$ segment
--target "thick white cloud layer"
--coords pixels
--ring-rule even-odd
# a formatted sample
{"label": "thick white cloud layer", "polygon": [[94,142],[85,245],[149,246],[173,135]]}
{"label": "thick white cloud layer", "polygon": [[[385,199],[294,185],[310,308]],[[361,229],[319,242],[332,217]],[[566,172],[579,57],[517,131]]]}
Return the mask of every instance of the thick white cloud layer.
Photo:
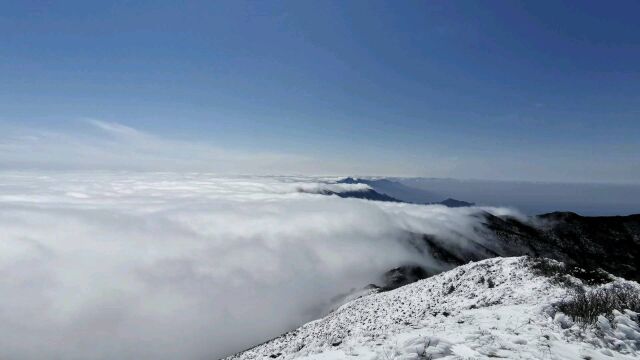
{"label": "thick white cloud layer", "polygon": [[[330,298],[375,281],[382,272],[398,265],[417,262],[437,266],[414,252],[405,241],[409,232],[438,234],[465,233],[473,239],[477,208],[449,209],[444,207],[383,203],[312,194],[323,189],[334,191],[359,189],[350,185],[326,184],[327,179],[280,177],[217,177],[205,174],[143,173],[0,173],[0,359],[198,359],[219,357],[258,343],[310,320],[326,311]],[[495,212],[508,211],[503,209],[484,209]]]}

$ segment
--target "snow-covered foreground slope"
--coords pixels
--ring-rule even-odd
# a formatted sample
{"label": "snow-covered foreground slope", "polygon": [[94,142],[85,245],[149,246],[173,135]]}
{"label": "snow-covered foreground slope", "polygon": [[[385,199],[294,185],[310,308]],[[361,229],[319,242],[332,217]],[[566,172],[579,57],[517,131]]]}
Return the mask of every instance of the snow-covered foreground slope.
{"label": "snow-covered foreground slope", "polygon": [[[552,305],[567,296],[567,289],[533,273],[525,257],[512,258],[497,258],[469,264],[389,292],[369,294],[344,305],[324,318],[307,324],[276,339],[234,356],[228,359],[287,359],[298,358],[322,360],[327,359],[475,359],[496,358],[519,359],[637,359],[640,354],[640,331],[637,314],[631,312],[617,313],[614,320],[610,322],[602,316],[595,326],[579,326],[561,314],[554,314]],[[615,282],[627,282],[620,279]]]}

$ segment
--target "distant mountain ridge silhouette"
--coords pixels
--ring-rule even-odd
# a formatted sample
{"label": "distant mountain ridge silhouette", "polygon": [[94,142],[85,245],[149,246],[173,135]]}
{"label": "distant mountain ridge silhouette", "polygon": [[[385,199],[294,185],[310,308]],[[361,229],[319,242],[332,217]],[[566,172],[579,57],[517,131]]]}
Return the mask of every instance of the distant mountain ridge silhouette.
{"label": "distant mountain ridge silhouette", "polygon": [[441,197],[437,194],[427,191],[410,187],[398,182],[387,179],[366,179],[347,177],[336,182],[342,184],[365,184],[372,188],[372,190],[366,191],[352,191],[337,193],[335,194],[342,197],[362,198],[371,200],[433,205],[437,204],[449,207],[463,207],[474,206],[474,203],[448,198],[440,201]]}

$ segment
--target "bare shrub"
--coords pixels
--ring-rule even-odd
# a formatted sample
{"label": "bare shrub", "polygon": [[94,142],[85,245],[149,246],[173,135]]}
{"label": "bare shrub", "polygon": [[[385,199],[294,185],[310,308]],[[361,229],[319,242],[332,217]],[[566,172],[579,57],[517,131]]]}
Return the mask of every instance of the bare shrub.
{"label": "bare shrub", "polygon": [[636,312],[640,312],[640,291],[636,288],[627,284],[617,284],[613,286],[603,287],[587,291],[583,289],[575,289],[571,297],[556,306],[557,310],[573,318],[573,320],[587,324],[595,323],[599,315],[608,316],[615,310],[622,311],[627,309]]}
{"label": "bare shrub", "polygon": [[446,291],[445,294],[448,295],[454,292],[455,291],[455,287],[453,285],[449,285],[449,286]]}

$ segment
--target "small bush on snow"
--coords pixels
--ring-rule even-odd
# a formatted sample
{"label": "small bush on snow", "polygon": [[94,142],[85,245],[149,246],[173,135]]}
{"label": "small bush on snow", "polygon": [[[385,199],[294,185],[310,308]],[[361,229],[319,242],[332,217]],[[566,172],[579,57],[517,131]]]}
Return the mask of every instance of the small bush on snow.
{"label": "small bush on snow", "polygon": [[572,296],[567,300],[563,301],[557,305],[557,310],[569,316],[574,320],[586,324],[594,324],[600,315],[609,316],[616,310],[621,311],[626,310],[630,310],[634,312],[640,312],[640,290],[628,284],[611,284],[613,285],[598,288],[586,291],[581,288],[574,289]]}
{"label": "small bush on snow", "polygon": [[449,286],[446,291],[445,294],[448,295],[454,292],[455,291],[455,287],[453,285],[449,285]]}

